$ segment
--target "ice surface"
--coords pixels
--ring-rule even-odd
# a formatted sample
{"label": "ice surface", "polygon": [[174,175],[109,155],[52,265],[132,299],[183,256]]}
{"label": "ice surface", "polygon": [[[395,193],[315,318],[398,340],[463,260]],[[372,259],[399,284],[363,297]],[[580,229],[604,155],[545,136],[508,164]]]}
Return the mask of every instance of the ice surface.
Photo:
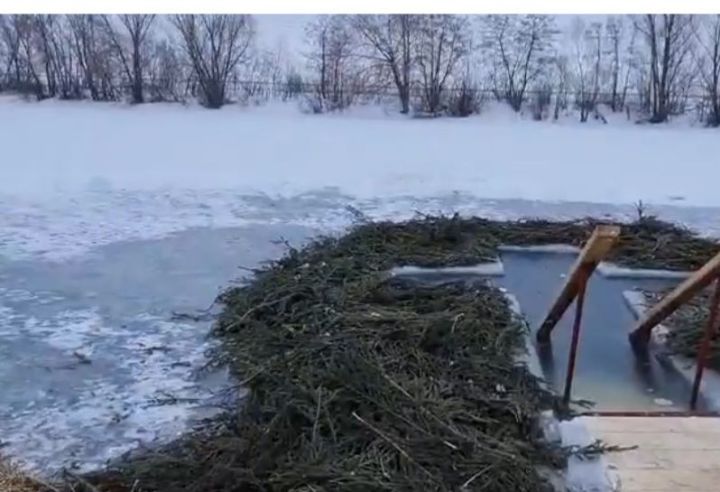
{"label": "ice surface", "polygon": [[[135,315],[126,320],[133,329],[108,321],[94,308],[83,310],[62,310],[66,300],[61,299],[48,306],[61,309],[53,314],[45,313],[40,320],[18,304],[15,308],[4,308],[0,325],[3,341],[0,375],[4,389],[0,401],[3,453],[17,458],[28,466],[39,467],[46,473],[62,466],[84,468],[101,464],[107,459],[134,448],[141,442],[148,443],[172,437],[186,428],[191,417],[198,414],[192,403],[210,398],[210,393],[196,383],[193,374],[205,361],[204,352],[210,346],[191,323],[170,323],[157,316]],[[5,294],[0,288],[0,300],[5,301]],[[188,330],[197,333],[188,337]]]}
{"label": "ice surface", "polygon": [[193,230],[160,240],[117,244],[94,249],[92,254],[60,262],[0,260],[0,380],[4,385],[0,397],[0,442],[3,454],[47,473],[64,466],[85,469],[100,466],[107,460],[139,446],[151,446],[175,437],[199,420],[218,410],[218,404],[232,400],[225,371],[203,371],[208,361],[206,354],[215,344],[206,336],[212,319],[207,317],[197,322],[173,316],[173,312],[192,314],[207,308],[219,290],[244,274],[237,266],[252,268],[283,253],[284,246],[270,242],[281,236],[299,246],[312,231],[284,226],[280,228],[268,225],[228,230]]}
{"label": "ice surface", "polygon": [[589,214],[629,219],[635,215],[633,203],[640,199],[651,204],[651,211],[706,233],[717,233],[720,227],[717,211],[720,196],[705,184],[719,172],[712,157],[720,152],[720,141],[712,131],[682,126],[588,125],[526,121],[498,110],[467,119],[412,120],[371,107],[335,115],[304,115],[292,104],[252,108],[231,106],[215,112],[192,106],[154,104],[132,107],[122,105],[52,101],[31,103],[0,99],[0,145],[3,157],[0,171],[0,256],[60,259],[83,254],[95,246],[130,239],[155,238],[192,227],[220,227],[275,222],[339,230],[355,219],[348,206],[374,219],[411,218],[416,212],[482,214],[498,218],[546,217],[575,219]]}

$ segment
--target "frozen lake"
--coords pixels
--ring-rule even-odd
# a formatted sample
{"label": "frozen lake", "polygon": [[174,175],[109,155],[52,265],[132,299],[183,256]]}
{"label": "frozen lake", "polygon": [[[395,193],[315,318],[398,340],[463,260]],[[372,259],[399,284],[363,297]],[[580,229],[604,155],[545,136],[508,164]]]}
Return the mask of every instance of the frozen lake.
{"label": "frozen lake", "polygon": [[210,321],[176,320],[172,313],[193,313],[207,308],[221,289],[245,273],[238,266],[254,267],[283,253],[283,247],[272,243],[281,236],[297,245],[312,233],[302,227],[265,225],[226,229],[192,229],[164,239],[111,244],[64,262],[0,260],[0,380],[4,384],[0,397],[0,423],[3,451],[48,470],[62,465],[92,467],[143,442],[169,439],[212,410],[213,395],[224,386],[226,374],[200,371],[205,362],[204,353],[210,346],[206,336]]}
{"label": "frozen lake", "polygon": [[[273,242],[282,238],[297,246],[316,233],[342,231],[359,212],[371,218],[406,218],[416,213],[456,212],[499,218],[543,217],[566,219],[590,215],[629,218],[635,213],[632,206],[514,200],[485,200],[459,193],[430,199],[407,198],[356,200],[329,189],[290,198],[239,195],[228,192],[198,192],[192,195],[139,192],[90,192],[54,206],[19,204],[11,199],[0,200],[6,214],[0,214],[0,375],[4,391],[0,392],[1,451],[49,471],[64,466],[91,468],[142,444],[171,439],[214,409],[217,394],[227,382],[226,374],[201,371],[206,362],[204,354],[210,346],[207,336],[210,319],[199,322],[173,318],[173,312],[193,313],[208,307],[220,290],[247,273],[238,267],[252,267],[281,255],[284,247]],[[717,234],[720,224],[718,210],[664,206],[651,209],[665,219],[681,222],[708,234]],[[76,217],[63,211],[77,209]]]}

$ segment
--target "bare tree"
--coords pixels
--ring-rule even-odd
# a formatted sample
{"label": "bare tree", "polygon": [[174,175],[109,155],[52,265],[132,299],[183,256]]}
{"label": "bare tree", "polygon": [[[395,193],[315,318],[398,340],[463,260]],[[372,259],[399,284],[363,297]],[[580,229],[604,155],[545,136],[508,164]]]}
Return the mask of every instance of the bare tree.
{"label": "bare tree", "polygon": [[603,46],[602,25],[596,21],[586,26],[580,18],[576,16],[572,30],[574,48],[576,104],[580,112],[580,122],[586,122],[590,114],[596,110],[601,86]]}
{"label": "bare tree", "polygon": [[54,97],[58,96],[64,99],[76,99],[81,97],[81,81],[79,77],[71,31],[66,21],[62,16],[52,15],[35,15],[33,25],[35,44],[35,50],[44,73],[44,79],[48,97]]}
{"label": "bare tree", "polygon": [[120,61],[127,83],[130,88],[132,103],[144,103],[144,76],[143,71],[147,64],[147,56],[149,36],[155,17],[151,14],[141,14],[137,15],[119,15],[116,23],[123,26],[127,39],[119,33],[108,16],[102,16],[107,35],[114,52]]}
{"label": "bare tree", "polygon": [[40,79],[36,65],[36,53],[34,41],[34,15],[12,15],[1,19],[0,27],[8,55],[6,69],[6,83],[19,92],[28,93],[34,93],[39,100],[44,97],[44,85]]}
{"label": "bare tree", "polygon": [[[4,85],[23,93],[33,93],[39,98],[59,96],[65,98],[79,98],[83,84],[78,73],[84,68],[79,64],[76,48],[80,47],[76,42],[83,38],[79,31],[86,33],[84,21],[75,23],[78,19],[72,16],[36,15],[14,15],[12,16],[0,16],[0,39],[5,47],[5,72],[3,78]],[[89,74],[93,82],[98,78],[102,78],[103,71],[95,70]],[[101,58],[106,53],[99,53],[96,58]],[[82,29],[74,30],[82,23]],[[106,60],[102,62],[107,66],[110,63]],[[69,19],[74,19],[72,26]]]}
{"label": "bare tree", "polygon": [[220,108],[225,104],[227,84],[233,75],[239,63],[245,61],[254,38],[253,19],[247,15],[191,15],[176,15],[174,22],[183,39],[185,50],[196,76],[201,89],[205,105],[210,108]]}
{"label": "bare tree", "polygon": [[72,33],[67,21],[63,16],[53,15],[34,15],[32,24],[34,52],[39,64],[42,68],[44,82],[47,96],[52,97],[58,96],[65,99],[76,98],[81,98],[81,81],[78,74],[78,67],[74,51],[74,45]]}
{"label": "bare tree", "polygon": [[700,19],[696,34],[699,51],[696,63],[698,72],[706,97],[709,101],[710,107],[710,114],[707,123],[712,126],[720,126],[720,15],[714,15]]}
{"label": "bare tree", "polygon": [[13,20],[14,16],[0,16],[0,31],[5,49],[5,55],[6,61],[4,73],[5,77],[5,85],[15,88],[21,86],[23,79],[20,56],[20,42],[18,33],[14,25]]}
{"label": "bare tree", "polygon": [[470,44],[467,21],[463,16],[431,14],[421,16],[416,57],[422,85],[422,98],[424,109],[430,113],[437,113],[441,108],[443,92],[459,61],[469,52]]}
{"label": "bare tree", "polygon": [[418,36],[417,32],[420,24],[418,16],[403,14],[399,15],[358,15],[353,17],[353,25],[369,48],[372,53],[371,57],[386,65],[392,75],[392,78],[398,92],[402,113],[407,114],[410,109],[410,101],[415,45]]}
{"label": "bare tree", "polygon": [[89,91],[93,100],[99,99],[99,92],[96,85],[95,76],[96,72],[95,67],[95,22],[94,17],[90,15],[80,15],[76,16],[67,16],[69,26],[72,33],[73,41],[73,46],[78,64],[84,73],[84,85]]}
{"label": "bare tree", "polygon": [[237,74],[238,80],[234,82],[238,89],[242,89],[243,97],[256,103],[267,100],[275,95],[279,95],[282,82],[282,72],[280,64],[280,53],[269,50],[265,50],[255,54],[251,57],[252,61],[245,66],[241,72]]}
{"label": "bare tree", "polygon": [[82,70],[84,77],[84,84],[93,100],[111,100],[116,98],[116,91],[110,46],[106,37],[100,17],[93,15],[68,15],[67,19],[72,33],[75,55],[79,66]]}
{"label": "bare tree", "polygon": [[538,78],[543,69],[550,66],[552,48],[557,31],[552,16],[538,15],[489,15],[482,18],[482,28],[483,48],[493,64],[492,80],[495,86],[496,94],[506,100],[515,111],[520,111],[527,90],[534,80]]}
{"label": "bare tree", "polygon": [[478,85],[476,81],[476,75],[473,69],[473,63],[469,57],[464,57],[462,65],[462,70],[458,71],[458,75],[453,77],[453,81],[449,89],[449,94],[447,98],[447,113],[452,116],[461,117],[466,117],[479,112],[484,101],[483,93],[478,89]]}
{"label": "bare tree", "polygon": [[318,82],[317,92],[321,103],[328,98],[328,79],[331,72],[328,67],[331,63],[330,59],[331,30],[333,18],[329,16],[323,16],[308,24],[305,30],[305,36],[313,50],[306,55],[310,69],[315,72]]}
{"label": "bare tree", "polygon": [[56,16],[48,15],[37,15],[34,22],[37,35],[37,40],[38,50],[41,57],[43,66],[48,95],[50,97],[55,97],[58,93],[58,66],[53,47],[54,39],[56,35]]}
{"label": "bare tree", "polygon": [[294,99],[303,93],[304,83],[302,76],[293,67],[289,67],[286,72],[283,86],[283,90],[281,95],[283,100]]}
{"label": "bare tree", "polygon": [[632,26],[630,39],[626,47],[623,57],[623,63],[621,77],[622,85],[619,96],[619,107],[623,109],[624,107],[629,116],[630,109],[627,104],[627,97],[631,82],[631,77],[633,73],[637,71],[637,62],[636,58],[637,48],[638,31],[633,24]]}
{"label": "bare tree", "polygon": [[306,56],[309,67],[315,75],[316,85],[316,94],[313,102],[313,111],[318,112],[340,109],[347,107],[358,93],[363,91],[364,80],[363,75],[365,68],[356,55],[357,42],[346,16],[338,15],[321,16],[307,26],[306,36],[312,49]]}
{"label": "bare tree", "polygon": [[40,78],[36,66],[36,53],[34,40],[35,36],[35,15],[15,15],[13,18],[13,23],[17,33],[29,86],[39,100],[45,97],[44,85]]}
{"label": "bare tree", "polygon": [[643,37],[649,53],[649,75],[648,82],[649,88],[650,122],[658,123],[666,121],[670,113],[677,109],[677,102],[688,82],[689,73],[687,68],[694,39],[693,33],[694,25],[693,17],[688,15],[664,14],[659,15],[647,14],[636,20],[636,27]]}
{"label": "bare tree", "polygon": [[83,84],[81,79],[79,62],[75,56],[74,42],[74,38],[71,30],[68,26],[68,22],[67,18],[56,18],[57,20],[51,25],[55,28],[48,31],[50,33],[48,47],[49,52],[48,56],[52,58],[57,69],[58,92],[60,97],[64,99],[78,99],[82,97],[82,88]]}
{"label": "bare tree", "polygon": [[555,58],[555,100],[553,116],[553,120],[558,120],[560,115],[560,111],[566,109],[568,104],[568,89],[570,84],[569,79],[570,79],[568,67],[568,57],[562,55]]}
{"label": "bare tree", "polygon": [[147,86],[151,101],[157,102],[168,101],[181,101],[184,97],[182,86],[183,81],[186,77],[180,57],[175,46],[166,40],[162,40],[153,44],[152,49],[152,56],[149,57],[149,64],[147,69],[148,77],[148,81]]}
{"label": "bare tree", "polygon": [[610,93],[610,107],[613,112],[618,111],[622,109],[620,92],[622,59],[621,55],[621,51],[624,35],[624,24],[622,18],[618,16],[610,16],[606,19],[605,26],[605,31],[609,46],[609,54],[611,58]]}
{"label": "bare tree", "polygon": [[708,124],[720,126],[720,18],[669,14],[607,17],[603,23],[591,23],[565,51],[556,46],[557,31],[553,15],[483,16],[480,20],[481,57],[479,64],[471,55],[475,53],[466,15],[389,15],[319,16],[308,26],[307,35],[311,49],[306,58],[311,71],[303,76],[291,71],[278,53],[253,50],[254,24],[251,16],[215,15],[181,15],[170,18],[178,31],[159,41],[158,17],[151,15],[10,15],[0,16],[0,90],[8,89],[38,97],[114,99],[127,95],[135,104],[148,100],[180,100],[197,96],[206,106],[216,108],[237,96],[263,100],[273,97],[292,97],[315,85],[314,103],[319,111],[344,108],[362,95],[378,96],[391,89],[403,113],[408,113],[416,100],[425,111],[465,115],[474,112],[481,102],[479,85],[488,61],[490,84],[497,98],[505,100],[518,112],[529,102],[536,118],[552,117],[553,95],[556,119],[573,92],[583,122],[606,103],[615,111],[630,110],[636,92],[651,122],[660,122],[685,109],[691,87],[702,88]]}

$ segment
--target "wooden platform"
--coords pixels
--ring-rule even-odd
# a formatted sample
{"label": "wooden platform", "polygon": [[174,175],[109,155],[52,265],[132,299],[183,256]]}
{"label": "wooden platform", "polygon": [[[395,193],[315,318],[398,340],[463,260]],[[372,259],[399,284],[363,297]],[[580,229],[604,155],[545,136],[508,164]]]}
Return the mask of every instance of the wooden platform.
{"label": "wooden platform", "polygon": [[620,485],[616,490],[624,492],[717,492],[720,488],[720,417],[600,417],[581,417],[591,434],[609,445],[638,446],[635,450],[605,454],[605,460],[618,476]]}

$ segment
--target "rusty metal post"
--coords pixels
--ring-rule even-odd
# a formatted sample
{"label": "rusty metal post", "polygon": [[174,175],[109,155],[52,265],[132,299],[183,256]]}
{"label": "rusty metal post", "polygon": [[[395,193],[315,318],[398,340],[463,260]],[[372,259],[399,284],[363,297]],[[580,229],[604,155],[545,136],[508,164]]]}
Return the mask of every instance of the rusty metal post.
{"label": "rusty metal post", "polygon": [[715,287],[710,306],[709,316],[698,351],[695,376],[693,384],[690,405],[691,410],[695,410],[697,405],[702,378],[713,336],[717,331],[717,326],[718,312],[720,305],[720,276],[715,281]]}
{"label": "rusty metal post", "polygon": [[587,283],[591,272],[585,271],[579,280],[576,304],[575,316],[573,326],[572,336],[568,362],[564,392],[563,401],[565,405],[569,405],[571,396],[572,385],[574,377],[582,318],[584,301]]}

